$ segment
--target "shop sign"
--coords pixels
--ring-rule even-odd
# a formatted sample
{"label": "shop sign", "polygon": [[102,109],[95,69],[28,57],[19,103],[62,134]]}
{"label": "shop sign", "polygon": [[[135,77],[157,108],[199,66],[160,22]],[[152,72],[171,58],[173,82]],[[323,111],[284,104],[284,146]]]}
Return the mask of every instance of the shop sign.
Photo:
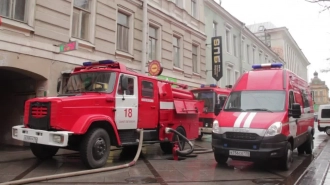
{"label": "shop sign", "polygon": [[220,36],[216,37],[212,37],[211,40],[212,61],[212,77],[217,81],[218,81],[222,78],[223,74],[223,67],[222,50],[222,37]]}

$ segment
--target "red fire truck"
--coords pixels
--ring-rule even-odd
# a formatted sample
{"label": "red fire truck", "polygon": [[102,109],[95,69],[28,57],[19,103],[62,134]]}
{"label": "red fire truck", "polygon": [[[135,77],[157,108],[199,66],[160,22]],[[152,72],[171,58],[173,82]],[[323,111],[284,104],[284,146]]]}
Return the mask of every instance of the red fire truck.
{"label": "red fire truck", "polygon": [[[199,114],[203,109],[204,102],[195,100],[192,93],[186,90],[187,86],[166,81],[158,80],[154,77],[139,74],[127,68],[123,64],[110,60],[104,60],[96,62],[84,62],[82,66],[75,68],[68,81],[67,85],[62,94],[57,97],[47,97],[28,100],[25,105],[24,125],[13,126],[12,137],[18,140],[29,142],[33,154],[40,159],[52,158],[60,148],[80,151],[82,162],[89,168],[98,168],[105,165],[110,152],[110,146],[125,147],[139,144],[137,129],[143,129],[144,143],[160,143],[161,149],[166,153],[172,153],[173,142],[177,139],[173,136],[183,134],[189,140],[198,138]],[[161,65],[154,65],[151,70],[156,70]],[[180,134],[168,133],[171,129]],[[173,83],[180,88],[172,88]]]}
{"label": "red fire truck", "polygon": [[191,90],[197,100],[203,100],[204,102],[204,107],[203,112],[200,112],[200,116],[199,121],[200,121],[199,128],[199,133],[198,140],[202,139],[204,133],[205,134],[212,134],[212,128],[213,122],[215,118],[219,112],[215,111],[215,105],[219,105],[218,111],[222,107],[230,93],[231,89],[231,85],[226,86],[226,88],[221,88],[214,84],[206,85],[202,84],[201,87],[193,90]]}

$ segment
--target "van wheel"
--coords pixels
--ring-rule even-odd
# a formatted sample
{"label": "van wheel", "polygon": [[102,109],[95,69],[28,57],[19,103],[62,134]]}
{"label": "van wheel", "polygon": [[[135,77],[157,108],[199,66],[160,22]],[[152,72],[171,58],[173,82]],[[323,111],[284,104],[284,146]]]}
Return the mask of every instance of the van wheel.
{"label": "van wheel", "polygon": [[329,137],[330,135],[330,127],[326,127],[325,132]]}
{"label": "van wheel", "polygon": [[84,165],[89,168],[93,169],[94,168],[98,168],[103,167],[106,163],[109,156],[110,150],[110,138],[106,130],[105,130],[101,128],[94,128],[87,133],[83,139],[83,140],[80,147],[80,151],[81,159]]}
{"label": "van wheel", "polygon": [[46,145],[37,144],[33,143],[30,143],[30,148],[32,152],[38,159],[43,160],[51,159],[58,151],[60,149],[57,147]]}
{"label": "van wheel", "polygon": [[217,163],[220,164],[226,164],[226,163],[228,159],[228,157],[221,154],[214,153],[214,157]]}
{"label": "van wheel", "polygon": [[292,150],[291,143],[288,142],[286,146],[285,152],[283,157],[279,159],[281,160],[280,161],[279,163],[282,169],[286,171],[289,170],[293,161],[293,154]]}
{"label": "van wheel", "polygon": [[200,140],[198,141],[202,140],[203,134],[202,132],[198,137],[197,140]]}
{"label": "van wheel", "polygon": [[[160,143],[160,146],[162,150],[165,154],[170,154],[172,153],[173,143],[169,142],[163,142],[165,143]],[[172,138],[172,142],[176,141],[180,142],[179,143],[180,150],[183,150],[185,146],[185,140],[181,139],[178,135],[174,133]],[[177,131],[181,134],[186,137],[185,130],[181,127],[179,127],[175,130]]]}
{"label": "van wheel", "polygon": [[314,145],[313,136],[310,135],[308,139],[305,143],[304,146],[306,154],[312,154],[313,149]]}

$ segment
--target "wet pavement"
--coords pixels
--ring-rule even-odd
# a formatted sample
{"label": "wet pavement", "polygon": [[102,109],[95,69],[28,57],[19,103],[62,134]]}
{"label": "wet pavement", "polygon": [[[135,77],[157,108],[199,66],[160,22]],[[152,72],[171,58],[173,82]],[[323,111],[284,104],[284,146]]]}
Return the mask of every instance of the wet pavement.
{"label": "wet pavement", "polygon": [[[158,143],[153,145],[144,145],[141,156],[134,167],[119,170],[66,178],[33,183],[36,184],[62,184],[128,184],[171,185],[199,185],[203,184],[214,185],[218,184],[225,185],[279,185],[294,184],[297,180],[305,171],[313,160],[313,156],[304,155],[299,157],[296,151],[294,151],[294,162],[290,171],[281,171],[275,162],[271,162],[261,166],[257,166],[249,162],[228,160],[228,166],[219,166],[215,161],[212,153],[200,154],[196,157],[190,157],[179,161],[169,160],[172,155],[163,155]],[[45,161],[37,161],[29,150],[1,150],[0,146],[0,183],[9,181],[41,176],[48,175],[60,174],[68,172],[73,172],[85,169],[80,160],[79,155],[75,152],[64,150],[60,150],[56,156],[51,160]],[[113,148],[108,160],[107,166],[114,166],[130,162],[134,157],[135,151],[123,151],[119,149]],[[320,133],[316,131],[314,146],[314,155],[318,155],[322,149],[326,144],[328,137],[325,133]],[[207,134],[202,141],[195,141],[195,147],[211,148],[211,137]],[[321,165],[329,166],[329,161],[326,162]]]}

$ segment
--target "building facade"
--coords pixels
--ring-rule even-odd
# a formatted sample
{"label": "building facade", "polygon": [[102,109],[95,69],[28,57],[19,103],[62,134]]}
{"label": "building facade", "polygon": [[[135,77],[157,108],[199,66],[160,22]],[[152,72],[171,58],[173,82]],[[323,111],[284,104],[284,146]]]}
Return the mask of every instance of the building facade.
{"label": "building facade", "polygon": [[[240,21],[233,16],[222,7],[215,0],[204,0],[205,16],[205,32],[207,36],[206,49],[206,63],[207,83],[218,84],[218,86],[223,87],[229,85],[233,85],[240,76],[242,74],[252,69],[252,65],[255,64],[278,62],[283,63],[283,59],[268,47],[255,35],[246,27],[244,23]],[[223,70],[223,76],[218,83],[212,77],[211,65],[212,61],[211,40],[214,36],[222,36]]]}
{"label": "building facade", "polygon": [[252,25],[247,26],[255,35],[282,58],[283,58],[286,64],[285,68],[293,72],[308,82],[308,73],[307,66],[311,65],[307,59],[302,51],[286,27],[277,27],[269,22],[264,23],[260,23]]}
{"label": "building facade", "polygon": [[[17,141],[11,139],[11,126],[23,123],[24,103],[28,98],[48,96],[57,96],[57,80],[65,81],[70,71],[76,66],[86,61],[94,61],[106,59],[116,60],[125,64],[129,68],[138,72],[146,72],[146,65],[149,60],[159,60],[164,68],[163,74],[160,78],[186,84],[191,87],[198,87],[205,82],[205,44],[206,36],[204,32],[204,13],[203,2],[198,0],[71,0],[44,0],[40,1],[34,0],[2,0],[0,4],[1,25],[0,30],[0,78],[1,82],[0,115],[4,124],[0,125],[0,142],[5,143],[18,144]],[[77,41],[79,46],[77,50],[66,52],[60,52],[59,44]]]}
{"label": "building facade", "polygon": [[318,76],[318,74],[315,70],[314,75],[315,76],[311,79],[310,86],[311,89],[313,94],[314,104],[314,110],[317,111],[318,111],[319,104],[320,105],[326,104],[330,103],[329,100],[329,89],[326,84],[324,80],[323,82]]}

